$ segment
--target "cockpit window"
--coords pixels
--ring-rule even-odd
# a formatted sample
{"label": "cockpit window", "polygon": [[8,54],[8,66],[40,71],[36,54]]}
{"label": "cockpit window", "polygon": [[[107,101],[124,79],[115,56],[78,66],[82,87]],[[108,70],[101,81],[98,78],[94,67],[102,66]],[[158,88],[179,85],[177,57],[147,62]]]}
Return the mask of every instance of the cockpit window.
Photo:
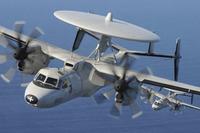
{"label": "cockpit window", "polygon": [[42,81],[43,83],[46,78],[46,76],[42,74],[38,74],[40,75],[35,79],[38,81]]}
{"label": "cockpit window", "polygon": [[41,87],[51,89],[58,89],[57,84],[58,80],[50,77],[46,77],[46,76],[42,74],[38,74],[38,76],[36,76],[36,77],[33,81],[34,84]]}
{"label": "cockpit window", "polygon": [[51,85],[56,86],[57,84],[57,79],[56,79],[49,77],[48,77],[46,81],[46,83]]}
{"label": "cockpit window", "polygon": [[156,100],[154,104],[159,106],[161,104],[157,101]]}
{"label": "cockpit window", "polygon": [[66,79],[63,81],[62,88],[67,88],[69,85],[68,79],[67,81]]}

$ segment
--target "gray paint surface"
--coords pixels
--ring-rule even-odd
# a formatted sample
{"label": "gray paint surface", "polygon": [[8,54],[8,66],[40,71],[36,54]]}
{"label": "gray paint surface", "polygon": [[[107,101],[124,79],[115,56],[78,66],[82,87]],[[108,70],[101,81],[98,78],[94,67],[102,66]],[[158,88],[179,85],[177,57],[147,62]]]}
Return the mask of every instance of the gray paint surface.
{"label": "gray paint surface", "polygon": [[[106,15],[108,11],[112,11],[115,18],[119,18],[138,25],[156,32],[161,37],[161,41],[155,46],[155,50],[165,53],[171,53],[175,46],[175,41],[176,37],[182,37],[182,51],[183,59],[181,62],[180,77],[180,81],[195,85],[200,86],[200,78],[199,73],[200,63],[199,56],[200,42],[199,38],[200,32],[199,24],[200,24],[199,8],[200,2],[197,0],[186,1],[180,0],[172,0],[162,1],[156,0],[152,1],[146,0],[137,0],[133,1],[127,0],[122,1],[106,0],[97,1],[83,0],[48,1],[48,0],[39,1],[23,0],[19,1],[11,0],[0,0],[0,24],[7,27],[11,28],[15,20],[27,20],[27,25],[25,31],[28,34],[34,26],[39,26],[47,33],[41,38],[55,44],[60,47],[64,48],[71,49],[73,40],[75,36],[75,31],[74,27],[65,24],[56,19],[53,15],[54,10],[70,10],[89,11]],[[8,85],[0,80],[1,87],[0,96],[0,133],[10,133],[15,132],[24,133],[47,132],[51,133],[58,132],[68,132],[72,133],[83,132],[95,132],[99,133],[103,132],[108,133],[112,132],[121,133],[131,133],[135,132],[140,133],[165,133],[169,132],[184,133],[196,133],[200,131],[199,125],[200,121],[199,112],[195,111],[187,110],[181,115],[175,115],[167,110],[156,112],[152,111],[149,105],[141,103],[141,107],[144,111],[144,115],[136,120],[132,120],[129,116],[130,112],[126,107],[123,111],[123,114],[119,120],[113,119],[107,115],[112,104],[111,102],[98,106],[89,98],[81,98],[51,109],[40,110],[31,107],[23,101],[24,90],[18,84],[21,80],[18,74],[13,82]],[[134,67],[139,70],[143,67],[148,66],[153,70],[154,74],[168,78],[172,78],[172,61],[169,60],[140,58],[137,62]],[[84,55],[88,55],[87,50],[91,50],[94,46],[95,40],[86,38],[78,52]],[[125,47],[132,49],[144,50],[148,47],[146,45],[128,41],[116,40]],[[8,66],[13,64],[11,62],[1,66],[0,72],[4,72]],[[199,97],[195,96],[195,104],[200,104]],[[55,62],[50,65],[53,66],[60,65],[63,63]],[[1,48],[0,52],[4,52]]]}

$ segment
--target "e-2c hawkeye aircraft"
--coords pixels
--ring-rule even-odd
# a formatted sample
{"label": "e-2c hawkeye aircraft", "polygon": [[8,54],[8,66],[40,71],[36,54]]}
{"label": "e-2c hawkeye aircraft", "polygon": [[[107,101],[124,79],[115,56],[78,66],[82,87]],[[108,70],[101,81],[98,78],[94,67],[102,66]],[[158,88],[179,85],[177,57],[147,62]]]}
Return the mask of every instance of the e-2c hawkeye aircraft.
{"label": "e-2c hawkeye aircraft", "polygon": [[[184,106],[199,110],[200,108],[193,105],[182,102],[176,98],[175,94],[169,97],[148,87],[148,85],[161,87],[169,89],[175,93],[177,91],[186,94],[200,94],[200,87],[198,87],[183,83],[177,82],[178,66],[180,58],[180,38],[177,42],[176,50],[174,55],[167,55],[155,53],[153,50],[153,45],[160,39],[159,36],[152,32],[138,26],[117,19],[113,19],[112,13],[108,12],[107,16],[103,16],[95,14],[75,11],[57,11],[53,14],[59,19],[78,28],[77,34],[73,45],[72,52],[58,47],[54,45],[36,39],[44,33],[37,26],[29,36],[23,35],[23,30],[24,22],[16,22],[13,30],[0,26],[0,36],[1,34],[0,44],[5,48],[12,50],[13,55],[5,54],[0,54],[0,63],[2,64],[11,59],[15,60],[16,65],[8,69],[8,70],[5,74],[1,74],[2,79],[9,83],[13,78],[17,69],[22,73],[35,76],[33,80],[26,87],[24,98],[26,102],[34,107],[43,108],[48,108],[53,107],[79,97],[88,97],[93,96],[97,103],[102,103],[113,98],[114,102],[113,106],[110,111],[111,115],[118,117],[123,106],[130,106],[132,110],[132,118],[135,118],[141,115],[142,113],[137,104],[137,96],[145,97],[151,103],[154,110],[159,110],[163,105],[177,109],[181,106]],[[139,72],[131,70],[131,66],[134,62],[136,56],[145,56],[165,58],[169,58],[174,60],[174,65],[175,81],[159,77],[152,75],[150,69]],[[117,38],[134,41],[147,43],[149,44],[149,48],[147,52],[129,50],[111,42],[112,38]],[[78,49],[85,35],[89,35],[97,39],[97,45],[93,52],[87,57],[79,55],[73,52]],[[61,68],[52,68],[48,67],[50,61],[55,60],[55,59],[63,61],[65,65]],[[114,87],[103,93],[97,93],[100,89],[111,85]],[[111,49],[112,53],[106,54],[108,49]],[[158,96],[161,100],[151,100]]]}

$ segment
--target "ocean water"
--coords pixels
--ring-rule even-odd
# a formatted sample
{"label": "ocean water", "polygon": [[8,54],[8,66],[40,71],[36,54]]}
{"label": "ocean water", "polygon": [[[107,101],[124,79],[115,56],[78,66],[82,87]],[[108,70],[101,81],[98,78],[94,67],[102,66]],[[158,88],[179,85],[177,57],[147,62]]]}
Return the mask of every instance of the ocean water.
{"label": "ocean water", "polygon": [[[57,10],[75,10],[88,12],[92,12],[104,15],[111,11],[115,18],[124,20],[136,24],[153,31],[160,35],[161,41],[155,45],[155,51],[166,53],[173,54],[175,47],[175,39],[178,37],[182,38],[182,59],[180,65],[180,81],[198,86],[200,86],[200,78],[199,74],[200,62],[199,58],[200,40],[200,14],[200,2],[197,0],[170,0],[164,1],[156,0],[152,1],[146,0],[125,0],[121,1],[107,0],[64,0],[60,1],[36,0],[22,0],[18,1],[14,0],[0,0],[0,24],[9,28],[13,28],[13,23],[18,20],[24,20],[28,23],[25,28],[25,33],[29,34],[32,29],[36,26],[42,27],[46,34],[40,39],[70,50],[77,30],[72,26],[59,21],[53,16],[53,12]],[[176,115],[168,110],[163,110],[158,112],[154,112],[149,105],[139,102],[144,113],[140,118],[132,120],[130,117],[130,112],[128,108],[123,109],[123,113],[120,119],[114,119],[108,116],[108,113],[113,101],[100,105],[96,105],[92,98],[79,98],[54,108],[41,110],[33,108],[25,103],[23,99],[24,89],[18,85],[22,81],[21,80],[19,72],[11,84],[7,84],[0,80],[0,133],[39,133],[44,132],[53,133],[57,132],[74,133],[82,132],[87,133],[93,132],[98,133],[166,133],[170,132],[175,133],[199,133],[200,129],[199,125],[200,121],[200,112],[188,109],[183,112],[183,114]],[[167,78],[172,79],[173,73],[173,60],[139,58],[133,68],[138,70],[142,67],[150,66],[155,75]],[[115,39],[116,42],[129,49],[142,50],[146,50],[148,46],[146,44]],[[83,55],[87,55],[89,50],[95,47],[96,41],[87,37],[77,52]],[[10,62],[1,66],[0,72],[2,73],[14,63]],[[199,96],[195,96],[195,104],[200,105]],[[56,61],[51,63],[51,66],[57,66],[61,63]],[[0,52],[5,52],[1,48]],[[189,101],[190,99],[184,98]]]}

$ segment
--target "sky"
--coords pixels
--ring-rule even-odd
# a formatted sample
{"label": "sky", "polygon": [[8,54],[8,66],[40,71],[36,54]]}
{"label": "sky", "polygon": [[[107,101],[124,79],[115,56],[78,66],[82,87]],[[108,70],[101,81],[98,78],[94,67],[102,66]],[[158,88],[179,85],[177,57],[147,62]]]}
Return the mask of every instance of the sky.
{"label": "sky", "polygon": [[[39,26],[44,30],[45,34],[41,39],[57,46],[70,50],[77,30],[72,26],[64,23],[58,20],[53,16],[53,12],[59,10],[75,10],[89,12],[93,12],[98,14],[105,15],[109,12],[113,13],[114,18],[120,19],[146,28],[158,34],[162,38],[155,46],[155,51],[172,54],[175,48],[175,41],[178,36],[182,39],[181,51],[182,57],[180,68],[180,81],[198,86],[200,86],[200,78],[199,74],[200,62],[199,58],[200,40],[199,41],[200,31],[199,0],[169,0],[165,1],[157,0],[152,1],[146,0],[125,0],[121,1],[109,0],[50,0],[17,0],[0,0],[0,25],[7,27],[12,29],[15,21],[24,19],[27,23],[24,31],[28,35],[35,26]],[[24,88],[19,87],[20,78],[18,73],[14,80],[9,85],[0,80],[1,87],[0,96],[0,133],[7,133],[18,132],[22,133],[43,132],[55,133],[56,132],[68,132],[73,133],[84,132],[111,133],[109,132],[124,133],[165,133],[169,132],[184,133],[188,132],[193,133],[199,132],[200,128],[199,126],[200,120],[199,116],[200,112],[189,110],[185,110],[182,114],[176,115],[168,110],[163,110],[159,112],[152,111],[151,107],[140,102],[140,105],[144,112],[144,115],[137,119],[133,120],[130,117],[130,112],[126,107],[123,111],[121,118],[117,120],[107,116],[112,103],[112,101],[99,106],[90,98],[79,98],[54,108],[41,110],[33,108],[25,103],[23,98],[24,92]],[[171,60],[140,58],[135,65],[134,68],[139,70],[148,66],[152,69],[154,74],[166,78],[172,79],[173,70],[173,65]],[[146,50],[148,46],[146,44],[116,39],[117,43],[129,49],[140,50]],[[86,38],[77,53],[84,55],[88,55],[88,49],[90,50],[95,47],[96,43],[92,38]],[[1,66],[1,74],[13,63],[9,63]],[[199,98],[197,95],[194,103],[200,105]],[[56,67],[57,62],[51,64]]]}

